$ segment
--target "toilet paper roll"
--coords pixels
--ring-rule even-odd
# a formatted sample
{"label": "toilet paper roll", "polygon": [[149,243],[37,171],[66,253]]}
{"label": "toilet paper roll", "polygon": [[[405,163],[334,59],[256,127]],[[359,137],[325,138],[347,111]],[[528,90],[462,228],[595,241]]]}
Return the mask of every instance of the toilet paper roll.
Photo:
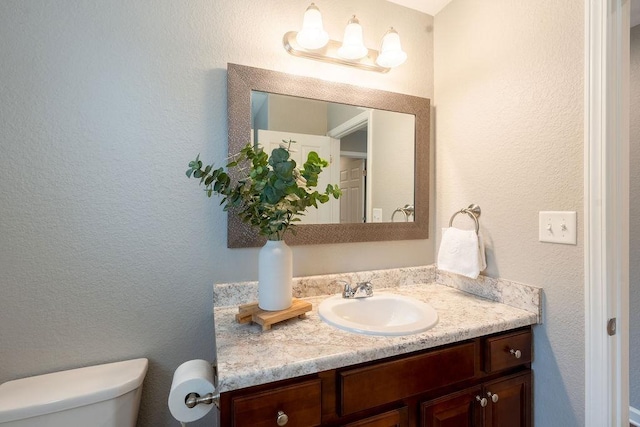
{"label": "toilet paper roll", "polygon": [[200,397],[204,397],[207,393],[215,393],[213,366],[207,361],[198,359],[185,362],[175,370],[168,400],[168,406],[173,417],[177,420],[183,422],[191,422],[199,419],[203,417],[213,408],[214,404],[199,404],[192,408],[187,407],[185,403],[186,397],[191,393],[197,393]]}

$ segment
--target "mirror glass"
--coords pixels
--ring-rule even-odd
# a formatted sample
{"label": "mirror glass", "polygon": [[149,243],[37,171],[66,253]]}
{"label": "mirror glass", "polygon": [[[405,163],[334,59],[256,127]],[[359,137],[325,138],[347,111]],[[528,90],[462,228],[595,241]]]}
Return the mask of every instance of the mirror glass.
{"label": "mirror glass", "polygon": [[323,190],[327,184],[338,184],[344,193],[339,200],[333,199],[315,209],[310,209],[301,219],[301,224],[358,223],[414,221],[415,116],[411,114],[257,91],[251,91],[251,140],[270,152],[283,141],[292,141],[292,157],[301,166],[309,151],[314,151],[330,163],[320,176],[318,189]]}
{"label": "mirror glass", "polygon": [[[428,239],[429,219],[429,149],[430,103],[429,99],[233,64],[228,64],[228,113],[229,155],[237,154],[250,140],[266,146],[294,139],[301,158],[306,158],[306,151],[312,149],[331,163],[331,172],[320,174],[328,183],[337,183],[343,190],[343,196],[335,203],[326,205],[327,211],[307,212],[303,223],[285,237],[288,244],[318,244],[417,239]],[[266,240],[230,211],[228,219],[228,248],[262,246]],[[318,137],[327,147],[325,151],[318,148]]]}

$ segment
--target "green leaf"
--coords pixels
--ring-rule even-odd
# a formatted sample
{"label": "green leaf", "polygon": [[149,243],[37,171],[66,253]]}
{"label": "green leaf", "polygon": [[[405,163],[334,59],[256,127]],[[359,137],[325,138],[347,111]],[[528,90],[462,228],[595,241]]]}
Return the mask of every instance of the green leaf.
{"label": "green leaf", "polygon": [[286,150],[282,148],[277,148],[272,151],[271,157],[269,160],[269,164],[273,166],[274,165],[278,163],[287,161],[289,158],[289,152]]}
{"label": "green leaf", "polygon": [[291,161],[286,161],[274,164],[273,167],[274,172],[281,178],[286,179],[292,179],[293,171],[295,167],[295,162]]}
{"label": "green leaf", "polygon": [[287,190],[288,184],[286,181],[282,180],[276,180],[273,185],[277,190],[285,191],[286,188]]}
{"label": "green leaf", "polygon": [[271,186],[266,186],[263,193],[265,199],[268,203],[272,203],[272,204],[277,202],[277,199],[275,195],[275,189]]}

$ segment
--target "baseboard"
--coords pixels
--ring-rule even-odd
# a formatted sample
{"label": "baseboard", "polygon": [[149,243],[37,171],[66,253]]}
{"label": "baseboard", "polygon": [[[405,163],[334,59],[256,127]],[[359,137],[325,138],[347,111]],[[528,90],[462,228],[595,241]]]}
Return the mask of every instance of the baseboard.
{"label": "baseboard", "polygon": [[637,409],[633,407],[630,407],[630,422],[633,426],[640,427],[640,410]]}

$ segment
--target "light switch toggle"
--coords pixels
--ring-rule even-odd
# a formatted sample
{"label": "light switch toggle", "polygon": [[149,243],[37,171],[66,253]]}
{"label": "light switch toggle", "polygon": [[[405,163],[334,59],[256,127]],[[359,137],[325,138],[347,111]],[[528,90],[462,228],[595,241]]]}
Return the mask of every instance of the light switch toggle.
{"label": "light switch toggle", "polygon": [[575,211],[541,211],[539,214],[539,241],[545,242],[577,245],[577,215]]}

